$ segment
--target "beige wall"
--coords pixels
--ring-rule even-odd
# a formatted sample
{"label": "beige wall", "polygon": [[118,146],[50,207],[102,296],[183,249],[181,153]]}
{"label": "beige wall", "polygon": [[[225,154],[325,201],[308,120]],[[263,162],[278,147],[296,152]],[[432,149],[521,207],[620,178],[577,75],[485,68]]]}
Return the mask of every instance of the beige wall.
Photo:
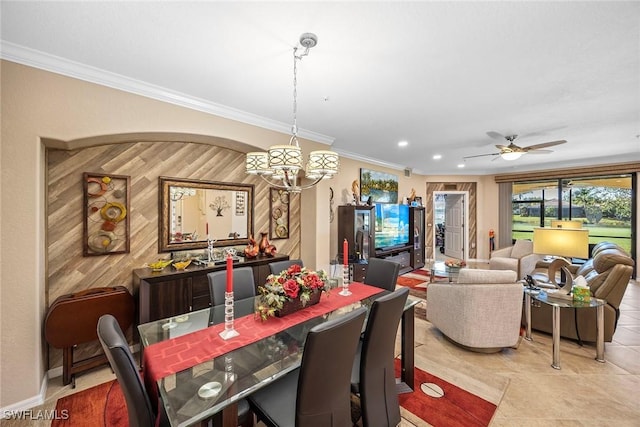
{"label": "beige wall", "polygon": [[[26,408],[38,403],[46,386],[46,346],[43,339],[42,326],[46,305],[47,272],[45,215],[46,187],[44,138],[52,145],[73,147],[101,140],[106,136],[129,134],[172,132],[182,134],[207,135],[239,142],[231,143],[238,151],[246,151],[252,145],[262,149],[282,141],[282,134],[112,89],[8,62],[1,61],[2,106],[0,197],[0,313],[0,408]],[[301,140],[304,151],[324,146]],[[316,231],[302,226],[301,236]],[[122,140],[130,141],[132,137],[126,136]]]}

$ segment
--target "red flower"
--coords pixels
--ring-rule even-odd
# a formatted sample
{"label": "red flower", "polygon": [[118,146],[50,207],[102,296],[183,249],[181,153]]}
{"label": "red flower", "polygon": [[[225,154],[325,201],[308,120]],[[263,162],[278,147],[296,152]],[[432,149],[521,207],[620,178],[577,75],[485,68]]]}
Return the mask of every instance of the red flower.
{"label": "red flower", "polygon": [[284,282],[282,286],[284,291],[286,295],[287,296],[291,298],[297,298],[300,289],[297,282],[293,279],[289,279]]}
{"label": "red flower", "polygon": [[297,274],[301,272],[301,266],[296,264],[293,264],[288,268],[287,273],[289,275],[293,275]]}
{"label": "red flower", "polygon": [[324,286],[324,284],[317,275],[313,274],[309,274],[311,275],[308,275],[303,278],[304,284],[307,287],[311,289],[316,289],[320,288]]}

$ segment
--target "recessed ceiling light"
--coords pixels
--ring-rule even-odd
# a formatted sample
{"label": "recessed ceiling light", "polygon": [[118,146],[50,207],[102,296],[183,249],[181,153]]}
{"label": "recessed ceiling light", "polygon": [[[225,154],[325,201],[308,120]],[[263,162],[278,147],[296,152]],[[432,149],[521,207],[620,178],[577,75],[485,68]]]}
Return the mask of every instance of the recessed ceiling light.
{"label": "recessed ceiling light", "polygon": [[434,156],[433,154],[433,159],[436,160],[440,160],[442,157],[442,155],[440,154],[435,154]]}
{"label": "recessed ceiling light", "polygon": [[465,164],[461,163],[463,164],[458,164],[457,167],[460,168],[464,168],[465,166]]}
{"label": "recessed ceiling light", "polygon": [[403,140],[403,141],[398,142],[398,146],[400,147],[404,147],[408,146],[408,141]]}

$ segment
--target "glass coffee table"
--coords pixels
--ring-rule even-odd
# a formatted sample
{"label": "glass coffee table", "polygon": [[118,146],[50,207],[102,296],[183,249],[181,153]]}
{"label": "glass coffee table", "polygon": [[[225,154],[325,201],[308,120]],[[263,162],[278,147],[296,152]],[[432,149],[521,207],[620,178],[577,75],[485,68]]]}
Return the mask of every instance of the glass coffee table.
{"label": "glass coffee table", "polygon": [[452,282],[457,278],[459,273],[461,269],[467,267],[449,267],[442,261],[431,262],[430,271],[430,283],[434,282],[436,277],[446,279],[450,282]]}
{"label": "glass coffee table", "polygon": [[596,361],[604,363],[604,306],[607,302],[601,299],[591,298],[589,302],[574,301],[571,299],[565,299],[553,296],[553,294],[544,290],[533,290],[529,288],[524,288],[525,298],[526,333],[525,339],[531,342],[531,300],[532,298],[541,303],[552,306],[552,332],[553,342],[552,351],[553,353],[551,366],[555,369],[561,369],[559,349],[560,341],[560,308],[572,308],[576,309],[589,308],[596,308],[596,326],[597,330],[596,345]]}

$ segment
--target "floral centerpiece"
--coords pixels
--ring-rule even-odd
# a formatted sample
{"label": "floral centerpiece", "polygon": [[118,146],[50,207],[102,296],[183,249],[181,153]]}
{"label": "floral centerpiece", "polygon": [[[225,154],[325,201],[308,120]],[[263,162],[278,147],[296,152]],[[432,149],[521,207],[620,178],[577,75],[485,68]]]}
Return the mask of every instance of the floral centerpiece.
{"label": "floral centerpiece", "polygon": [[304,307],[308,304],[314,304],[318,302],[321,292],[326,291],[327,274],[322,270],[316,272],[296,265],[292,265],[287,269],[278,274],[272,274],[268,276],[266,284],[257,288],[260,296],[256,312],[264,321],[272,316],[280,316]]}
{"label": "floral centerpiece", "polygon": [[467,263],[463,260],[455,259],[448,259],[444,262],[447,267],[454,268],[458,268],[465,267]]}

